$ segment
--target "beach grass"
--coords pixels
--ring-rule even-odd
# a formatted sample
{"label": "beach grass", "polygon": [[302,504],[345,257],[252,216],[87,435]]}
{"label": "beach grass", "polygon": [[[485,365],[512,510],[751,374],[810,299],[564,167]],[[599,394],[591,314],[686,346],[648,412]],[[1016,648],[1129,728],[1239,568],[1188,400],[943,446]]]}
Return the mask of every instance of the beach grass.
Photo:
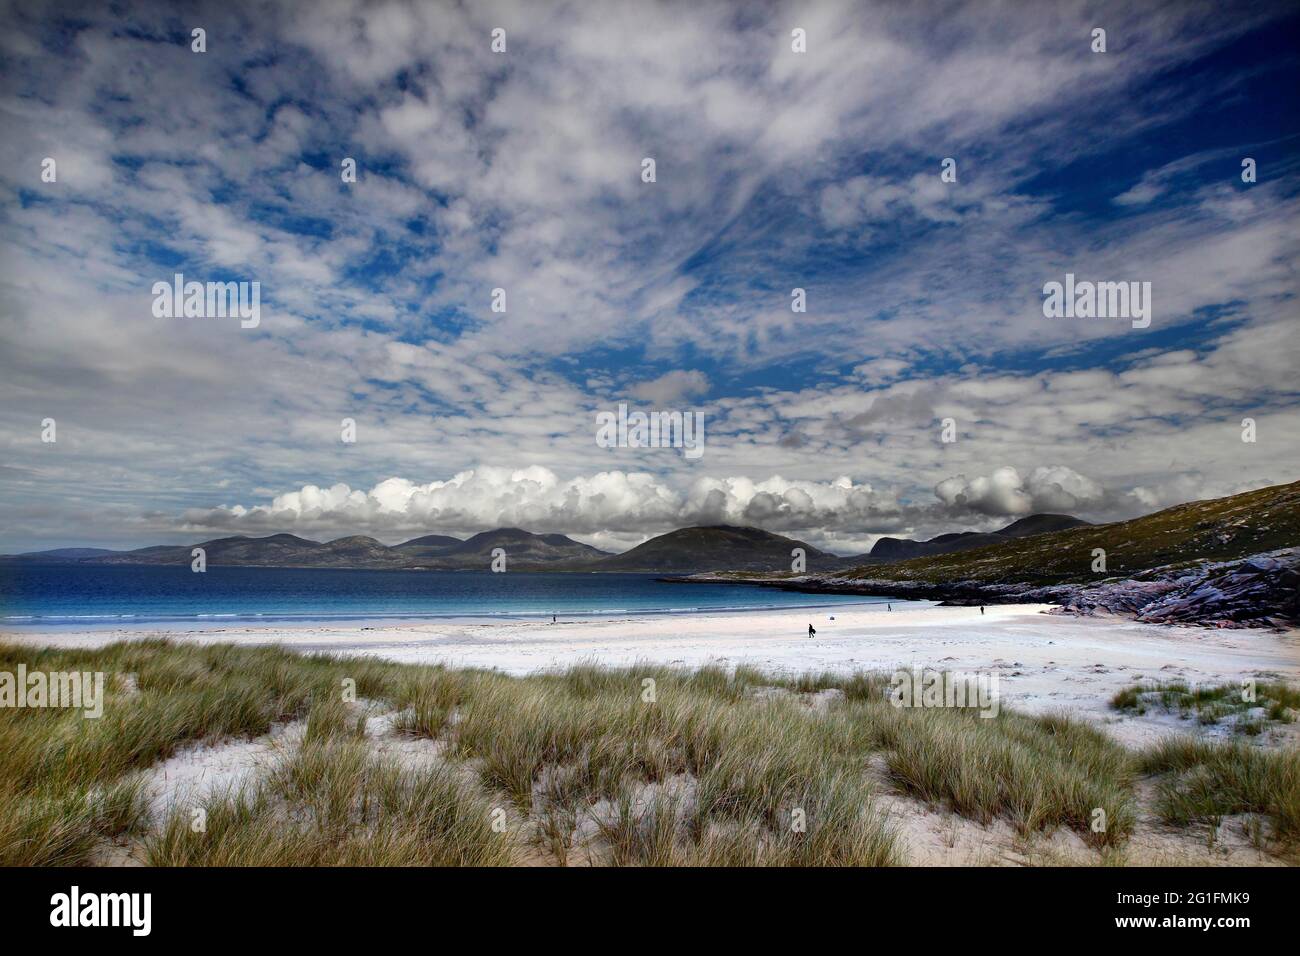
{"label": "beach grass", "polygon": [[1152,710],[1174,714],[1204,726],[1227,726],[1233,733],[1256,737],[1269,726],[1294,722],[1300,710],[1300,690],[1278,681],[1252,682],[1248,685],[1221,683],[1194,686],[1181,681],[1138,683],[1122,689],[1111,698],[1110,706],[1116,710],[1141,716]]}
{"label": "beach grass", "polygon": [[447,766],[408,771],[393,761],[372,757],[364,743],[344,732],[334,737],[306,742],[298,753],[265,780],[243,790],[216,794],[202,804],[202,828],[196,829],[193,809],[178,809],[168,816],[159,833],[144,840],[145,860],[153,866],[503,866],[516,862],[517,839],[510,828],[494,829],[494,807],[486,795]]}
{"label": "beach grass", "polygon": [[[895,707],[884,673],[769,675],[753,668],[582,665],[521,678],[490,672],[296,653],[273,647],[200,646],[148,639],[94,649],[52,650],[0,643],[0,670],[99,671],[106,675],[103,717],[55,707],[10,709],[0,715],[0,865],[82,865],[101,861],[106,847],[124,848],[151,865],[502,865],[521,864],[881,866],[906,862],[906,845],[884,806],[901,795],[980,824],[1003,821],[1025,837],[1066,829],[1101,852],[1122,850],[1136,818],[1135,780],[1144,773],[1159,780],[1159,810],[1169,825],[1190,827],[1233,813],[1260,813],[1283,842],[1300,836],[1296,757],[1238,746],[1188,743],[1136,755],[1081,721],[1058,715],[1032,717],[1006,710],[989,717],[970,707]],[[217,747],[291,725],[299,728],[279,762],[238,787],[217,790],[154,819],[147,796],[151,768],[186,747]],[[377,731],[367,719],[382,711],[390,720]]]}
{"label": "beach grass", "polygon": [[1254,814],[1272,821],[1274,839],[1292,852],[1300,845],[1300,754],[1293,749],[1265,750],[1239,740],[1221,744],[1181,737],[1165,740],[1144,752],[1140,761],[1143,772],[1159,775],[1157,809],[1164,821],[1174,826],[1201,824],[1217,827],[1227,815]]}

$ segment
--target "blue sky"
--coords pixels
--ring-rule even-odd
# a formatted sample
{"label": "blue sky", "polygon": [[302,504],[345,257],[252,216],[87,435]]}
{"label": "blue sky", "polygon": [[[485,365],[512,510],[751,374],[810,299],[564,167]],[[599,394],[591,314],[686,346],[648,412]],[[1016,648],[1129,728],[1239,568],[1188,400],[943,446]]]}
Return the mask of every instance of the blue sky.
{"label": "blue sky", "polygon": [[[1300,159],[1300,15],[1288,3],[788,4],[351,3],[10,5],[3,11],[0,191],[0,550],[187,541],[228,533],[373,534],[386,541],[514,524],[618,549],[684,523],[752,523],[849,554],[879,537],[994,527],[1039,509],[1105,520],[1296,478],[1300,460],[1296,278]],[[703,411],[708,443],[699,461],[670,448],[598,448],[594,415],[618,405]],[[1090,280],[1151,282],[1152,324],[1043,317],[1043,285],[1070,272]],[[261,282],[262,322],[154,317],[149,289],[178,270],[191,280]],[[791,312],[791,289],[806,289],[808,312]],[[357,183],[341,181],[342,158],[357,160]],[[340,441],[341,419],[357,421],[357,442]],[[191,51],[192,28],[206,29],[207,52]],[[1241,442],[1242,418],[1256,420],[1257,442]],[[492,289],[506,289],[507,312],[491,311]],[[643,158],[655,158],[657,182],[641,181]],[[1244,157],[1257,161],[1257,181],[1241,181]],[[492,29],[506,30],[506,52],[491,51]],[[807,52],[790,49],[793,29],[806,30]],[[943,158],[956,160],[956,182],[940,179]],[[57,421],[57,442],[41,441],[44,419]],[[941,441],[943,419],[955,420],[958,441]],[[1106,52],[1091,50],[1093,29],[1106,29]],[[57,181],[41,180],[44,158],[56,159]]]}

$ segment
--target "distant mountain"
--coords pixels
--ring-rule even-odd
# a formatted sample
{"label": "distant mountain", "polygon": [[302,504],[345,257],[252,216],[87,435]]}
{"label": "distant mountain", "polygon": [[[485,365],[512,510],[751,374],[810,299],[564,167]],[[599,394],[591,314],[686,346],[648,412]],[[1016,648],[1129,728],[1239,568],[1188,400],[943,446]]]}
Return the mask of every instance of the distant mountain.
{"label": "distant mountain", "polygon": [[904,560],[921,556],[948,553],[1000,542],[1007,539],[992,533],[962,532],[941,535],[925,541],[887,537],[879,538],[868,556],[875,561],[891,561]]}
{"label": "distant mountain", "polygon": [[359,568],[394,568],[403,566],[408,557],[373,538],[365,536],[351,536],[324,543],[283,533],[259,538],[237,536],[215,539],[190,545],[150,547],[88,558],[83,563],[100,564],[191,564],[193,547],[201,547],[205,550],[207,564],[211,566],[261,566]]}
{"label": "distant mountain", "polygon": [[793,548],[804,548],[809,571],[841,566],[842,559],[800,541],[754,528],[727,526],[706,526],[676,530],[651,539],[621,554],[608,557],[593,565],[592,570],[611,571],[640,571],[662,573],[720,570],[791,570]]}
{"label": "distant mountain", "polygon": [[415,557],[429,557],[444,554],[451,549],[464,543],[461,539],[450,536],[433,534],[424,536],[404,542],[393,547],[398,550]]}
{"label": "distant mountain", "polygon": [[153,546],[128,551],[70,548],[0,558],[7,563],[75,563],[129,565],[190,565],[194,547],[204,548],[208,566],[382,569],[481,570],[490,568],[495,548],[504,549],[509,570],[638,571],[653,573],[686,573],[716,571],[790,571],[793,549],[803,548],[809,572],[826,572],[856,565],[948,553],[1085,523],[1065,515],[1033,515],[994,533],[959,532],[942,535],[925,542],[880,538],[870,555],[842,558],[795,539],[754,528],[721,525],[680,529],[657,536],[621,554],[611,554],[559,534],[536,534],[517,528],[502,528],[479,533],[466,540],[447,535],[427,534],[390,547],[370,536],[358,535],[321,542],[286,533],[262,537],[232,536],[179,546]]}
{"label": "distant mountain", "polygon": [[[864,579],[923,582],[938,584],[959,581],[993,584],[1005,582],[1058,583],[1092,583],[1104,577],[1137,576],[1150,569],[1177,566],[1193,568],[1205,562],[1242,560],[1254,555],[1300,546],[1300,481],[1216,499],[1190,502],[1126,521],[1097,525],[1080,522],[1040,534],[1007,536],[1007,532],[1026,521],[1044,518],[1069,521],[1066,515],[1034,515],[996,533],[1005,537],[998,545],[946,555],[931,555],[843,572],[837,576],[847,580]],[[1105,551],[1107,569],[1104,575],[1092,570],[1096,548]]]}
{"label": "distant mountain", "polygon": [[285,533],[262,537],[234,536],[179,546],[153,546],[127,551],[110,551],[103,549],[69,549],[3,557],[10,563],[70,563],[132,565],[190,565],[194,547],[204,548],[208,566],[293,567],[304,568],[488,570],[495,547],[505,549],[508,569],[537,570],[603,559],[610,554],[559,534],[538,535],[514,527],[484,532],[465,540],[443,535],[428,535],[390,547],[372,537],[360,535],[320,542]]}
{"label": "distant mountain", "polygon": [[117,553],[110,549],[90,548],[62,548],[36,552],[30,552],[14,555],[0,555],[0,562],[41,563],[75,563],[86,558],[97,557]]}
{"label": "distant mountain", "polygon": [[419,560],[420,567],[451,569],[465,568],[486,569],[490,567],[495,549],[499,548],[505,551],[508,569],[567,569],[568,564],[589,562],[607,557],[609,553],[573,540],[562,534],[535,534],[516,528],[503,528],[477,534],[462,542],[458,541],[443,552]]}
{"label": "distant mountain", "polygon": [[1044,513],[1024,517],[997,531],[984,533],[976,532],[960,532],[943,534],[925,541],[887,537],[878,540],[869,555],[870,563],[882,561],[900,561],[920,557],[946,554],[998,544],[1014,539],[1063,530],[1089,524],[1081,519],[1066,515]]}

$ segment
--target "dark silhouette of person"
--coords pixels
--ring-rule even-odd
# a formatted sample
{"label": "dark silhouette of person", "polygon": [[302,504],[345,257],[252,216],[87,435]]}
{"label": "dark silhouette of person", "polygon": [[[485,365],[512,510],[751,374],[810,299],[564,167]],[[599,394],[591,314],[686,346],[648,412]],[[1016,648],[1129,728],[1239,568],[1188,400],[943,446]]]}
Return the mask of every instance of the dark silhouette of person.
{"label": "dark silhouette of person", "polygon": [[556,616],[553,612],[553,618],[552,623],[557,623]]}
{"label": "dark silhouette of person", "polygon": [[985,611],[983,604],[982,606],[981,604],[980,609],[981,615],[984,615]]}
{"label": "dark silhouette of person", "polygon": [[810,623],[808,627],[808,636],[810,639],[814,637],[816,633],[815,629],[811,623]]}
{"label": "dark silhouette of person", "polygon": [[887,611],[893,612],[892,611],[892,605],[887,603]]}

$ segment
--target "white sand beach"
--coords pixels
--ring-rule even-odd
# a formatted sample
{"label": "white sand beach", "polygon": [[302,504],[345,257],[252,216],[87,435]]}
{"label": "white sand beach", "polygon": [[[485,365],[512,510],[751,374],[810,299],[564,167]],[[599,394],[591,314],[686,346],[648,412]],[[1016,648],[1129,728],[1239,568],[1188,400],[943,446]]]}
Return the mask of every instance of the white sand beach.
{"label": "white sand beach", "polygon": [[[1111,618],[1082,618],[1046,613],[1048,606],[1020,605],[978,607],[939,607],[918,601],[892,605],[857,605],[809,610],[778,610],[549,621],[444,620],[268,626],[230,625],[180,630],[11,631],[3,639],[59,646],[84,646],[162,634],[185,641],[285,645],[299,651],[373,655],[397,661],[486,668],[522,674],[584,662],[623,665],[641,661],[685,666],[746,664],[774,672],[875,670],[916,667],[997,674],[1000,699],[1008,706],[1033,713],[1059,709],[1098,721],[1125,743],[1141,744],[1167,733],[1192,729],[1188,723],[1170,715],[1118,716],[1106,706],[1115,691],[1139,681],[1236,682],[1246,678],[1300,680],[1300,633],[1159,626]],[[806,636],[810,622],[817,636]]]}

